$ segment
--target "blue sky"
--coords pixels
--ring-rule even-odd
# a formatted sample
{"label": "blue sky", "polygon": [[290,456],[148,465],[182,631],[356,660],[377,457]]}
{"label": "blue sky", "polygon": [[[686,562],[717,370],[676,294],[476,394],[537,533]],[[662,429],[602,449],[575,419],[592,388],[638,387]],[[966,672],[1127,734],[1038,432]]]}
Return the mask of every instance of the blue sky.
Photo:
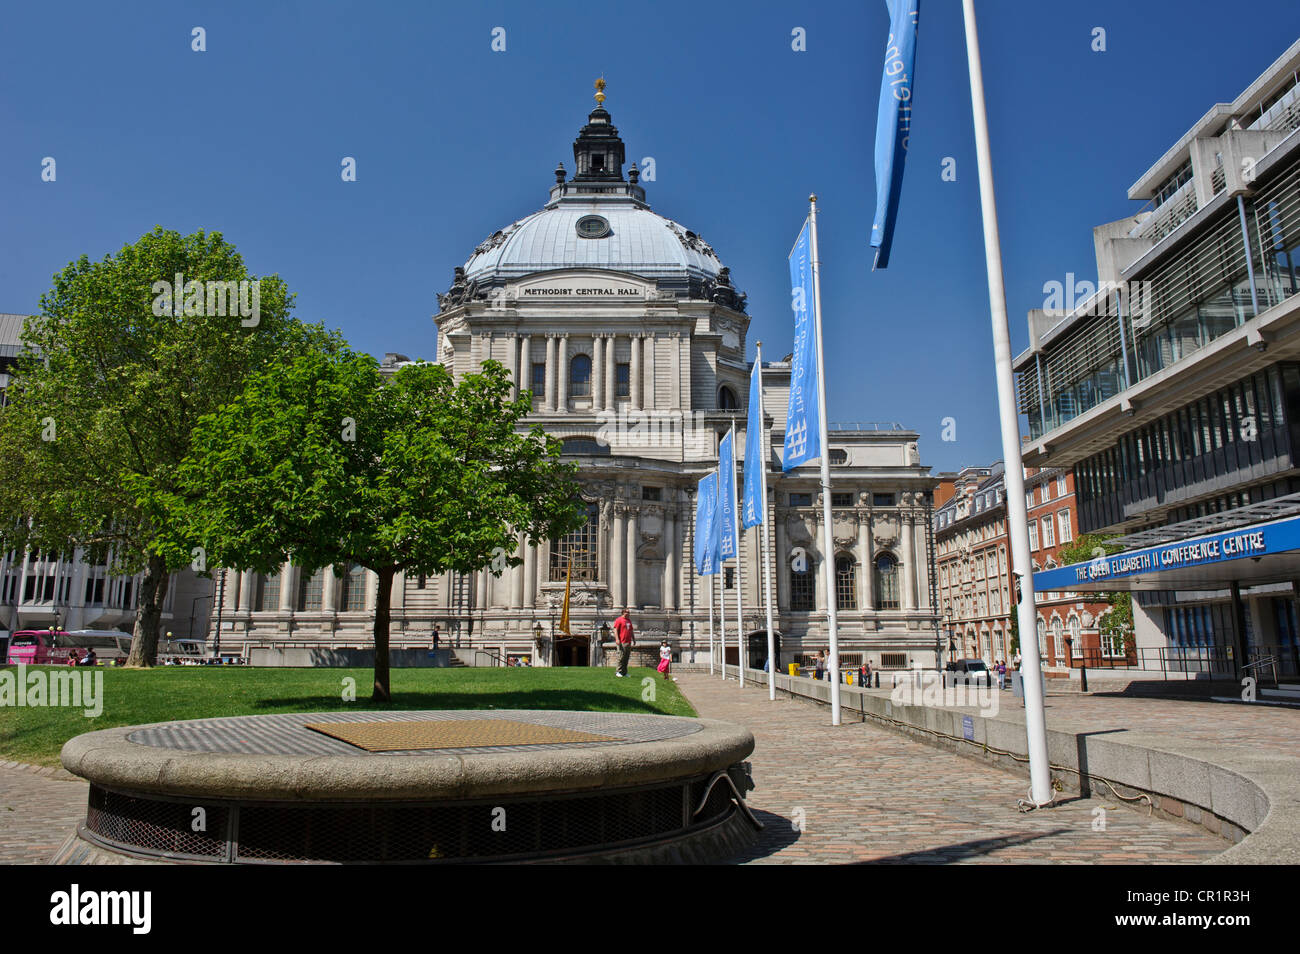
{"label": "blue sky", "polygon": [[[653,209],[688,225],[713,245],[749,297],[752,335],[772,358],[791,350],[787,256],[814,190],[818,195],[831,420],[897,420],[920,431],[922,459],[938,471],[1000,458],[979,205],[960,3],[928,0],[922,5],[910,155],[890,268],[871,272],[875,109],[888,22],[884,2],[610,3],[49,3],[8,6],[0,54],[0,312],[34,312],[54,273],[82,253],[101,258],[160,224],[187,233],[199,228],[223,231],[256,274],[279,273],[297,294],[298,315],[336,327],[363,350],[433,356],[435,297],[483,237],[542,205],[557,160],[572,168],[571,143],[591,106],[592,81],[606,75],[610,110],[632,158],[655,157],[656,181],[645,183]],[[1026,346],[1025,312],[1042,304],[1042,285],[1070,273],[1095,278],[1091,227],[1136,211],[1126,188],[1215,102],[1231,100],[1300,34],[1300,3],[1259,0],[1249,29],[1216,29],[1225,7],[1204,0],[1070,3],[984,0],[978,6],[1014,348]],[[358,182],[340,181],[343,156],[357,158]],[[189,48],[194,26],[207,30],[207,53]],[[57,160],[57,182],[41,182],[41,159]],[[956,442],[939,440],[944,417],[956,418]],[[943,158],[956,159],[957,181],[941,181]],[[1106,29],[1106,52],[1091,50],[1093,27]],[[493,28],[506,28],[506,51],[491,51]],[[795,27],[806,29],[807,52],[790,49]]]}

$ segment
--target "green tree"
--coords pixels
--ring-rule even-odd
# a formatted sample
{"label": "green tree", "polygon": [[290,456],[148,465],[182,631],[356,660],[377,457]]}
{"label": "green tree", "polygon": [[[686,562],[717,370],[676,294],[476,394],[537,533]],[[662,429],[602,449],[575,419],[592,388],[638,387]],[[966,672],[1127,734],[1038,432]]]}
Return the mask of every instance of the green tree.
{"label": "green tree", "polygon": [[[1099,593],[1100,599],[1108,604],[1108,609],[1102,612],[1098,620],[1098,629],[1103,640],[1110,638],[1119,643],[1128,652],[1133,643],[1133,621],[1131,593],[1127,591],[1110,591]],[[1116,535],[1085,534],[1069,545],[1061,547],[1057,554],[1061,565],[1081,563],[1107,556],[1122,549],[1114,541]]]}
{"label": "green tree", "polygon": [[[68,553],[83,546],[92,560],[108,559],[113,573],[142,573],[129,666],[154,664],[162,609],[170,572],[188,564],[204,570],[204,553],[178,544],[165,554],[158,537],[169,520],[165,502],[175,493],[176,466],[188,454],[194,422],[240,392],[247,375],[319,332],[291,319],[292,299],[279,277],[255,279],[221,233],[181,234],[159,228],[97,263],[83,256],[55,276],[52,288],[41,299],[41,313],[25,322],[22,354],[0,418],[0,545]],[[179,302],[171,294],[178,275],[182,276]]]}
{"label": "green tree", "polygon": [[397,572],[472,572],[491,566],[495,575],[523,561],[516,553],[518,531],[534,541],[560,536],[582,524],[574,466],[559,461],[560,444],[537,427],[524,431],[518,424],[531,409],[530,394],[511,401],[509,374],[495,361],[456,382],[442,365],[421,363],[403,367],[386,381],[371,355],[313,350],[250,380],[242,395],[198,424],[192,455],[180,469],[189,519],[179,540],[200,539],[220,565],[273,573],[289,558],[307,574],[325,566],[340,574],[347,563],[368,568],[379,577],[374,620],[374,699],[390,699],[389,640],[391,589]]}

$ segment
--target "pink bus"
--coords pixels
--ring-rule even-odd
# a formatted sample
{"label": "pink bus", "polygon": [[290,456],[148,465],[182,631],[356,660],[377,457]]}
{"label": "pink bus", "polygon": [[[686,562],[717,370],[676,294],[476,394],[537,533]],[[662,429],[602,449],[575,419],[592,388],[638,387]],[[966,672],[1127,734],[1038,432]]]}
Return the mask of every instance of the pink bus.
{"label": "pink bus", "polygon": [[[69,634],[65,631],[52,632],[48,630],[23,630],[15,632],[10,639],[6,660],[8,664],[38,665],[43,664],[66,665],[70,654],[75,651],[68,640]],[[77,652],[78,659],[82,653]]]}

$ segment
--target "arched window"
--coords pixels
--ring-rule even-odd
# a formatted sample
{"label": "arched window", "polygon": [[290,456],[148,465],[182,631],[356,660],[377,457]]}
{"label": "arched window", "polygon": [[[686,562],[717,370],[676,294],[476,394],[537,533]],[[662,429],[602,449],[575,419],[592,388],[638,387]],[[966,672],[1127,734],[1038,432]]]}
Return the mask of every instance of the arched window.
{"label": "arched window", "polygon": [[582,526],[553,542],[551,547],[549,579],[553,582],[562,582],[569,578],[571,568],[573,581],[598,581],[598,545],[600,525],[600,508],[598,503],[590,502],[585,505],[586,521]]}
{"label": "arched window", "polygon": [[317,569],[310,578],[301,579],[298,592],[297,609],[304,612],[319,612],[322,608],[323,573],[327,571]]}
{"label": "arched window", "polygon": [[[812,611],[815,605],[814,600],[815,577],[810,565],[801,571],[796,569],[792,562],[790,574],[791,585],[790,590],[790,607],[792,611]],[[811,556],[807,561],[811,565]]]}
{"label": "arched window", "polygon": [[1062,621],[1059,616],[1053,618],[1051,625],[1052,636],[1053,662],[1056,665],[1063,665],[1065,658],[1063,637],[1064,631],[1064,627]]}
{"label": "arched window", "polygon": [[875,587],[875,601],[878,609],[891,610],[900,608],[900,588],[898,578],[898,561],[891,553],[882,553],[876,560]]}
{"label": "arched window", "polygon": [[1081,657],[1083,654],[1083,648],[1081,634],[1081,622],[1078,616],[1072,614],[1067,621],[1067,626],[1069,634],[1072,640],[1071,647],[1071,654],[1076,657]]}
{"label": "arched window", "polygon": [[562,456],[610,456],[610,445],[600,443],[593,437],[571,437],[562,440],[561,452]]}
{"label": "arched window", "polygon": [[1046,659],[1047,650],[1046,645],[1046,624],[1042,617],[1039,617],[1036,624],[1038,644],[1038,649],[1041,660]]}
{"label": "arched window", "polygon": [[584,354],[575,354],[570,362],[569,379],[569,397],[591,397],[592,362],[591,358]]}
{"label": "arched window", "polygon": [[718,408],[721,410],[734,410],[738,409],[738,402],[734,391],[729,387],[725,385],[719,388],[718,395]]}
{"label": "arched window", "polygon": [[258,578],[258,585],[256,593],[255,610],[259,612],[273,612],[279,609],[281,578],[280,574],[273,575],[265,574],[260,574]]}
{"label": "arched window", "polygon": [[837,609],[844,610],[857,610],[856,585],[856,565],[854,559],[847,555],[841,555],[836,558],[835,566],[836,574],[836,591]]}
{"label": "arched window", "polygon": [[364,568],[354,564],[349,564],[340,583],[341,587],[341,592],[338,604],[340,612],[359,612],[365,610],[366,598],[366,577]]}

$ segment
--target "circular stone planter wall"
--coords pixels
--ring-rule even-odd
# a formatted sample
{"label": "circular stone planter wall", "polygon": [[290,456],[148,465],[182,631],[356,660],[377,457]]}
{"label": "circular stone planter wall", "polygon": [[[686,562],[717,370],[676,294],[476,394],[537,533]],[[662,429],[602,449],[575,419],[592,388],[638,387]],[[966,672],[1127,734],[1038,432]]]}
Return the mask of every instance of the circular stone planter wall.
{"label": "circular stone planter wall", "polygon": [[759,826],[744,803],[753,737],[742,727],[712,720],[614,713],[494,710],[482,711],[340,712],[209,719],[110,729],[78,736],[63,746],[62,764],[91,783],[86,819],[55,860],[69,862],[135,859],[209,863],[414,863],[556,861],[712,861],[733,855],[751,843]]}

